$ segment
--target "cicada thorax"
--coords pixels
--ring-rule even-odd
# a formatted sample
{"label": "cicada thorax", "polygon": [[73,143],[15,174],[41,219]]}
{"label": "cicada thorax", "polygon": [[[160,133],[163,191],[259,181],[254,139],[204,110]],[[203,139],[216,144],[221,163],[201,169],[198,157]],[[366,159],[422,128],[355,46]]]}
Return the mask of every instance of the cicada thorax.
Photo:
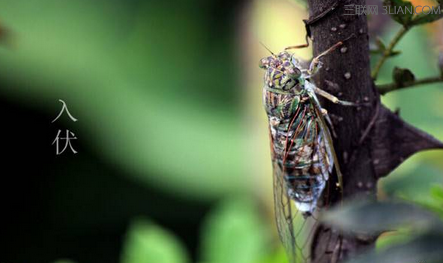
{"label": "cicada thorax", "polygon": [[274,169],[280,169],[279,173],[282,176],[286,186],[288,195],[295,203],[296,207],[304,216],[308,216],[312,214],[328,179],[330,161],[326,153],[326,149],[322,131],[317,120],[316,112],[310,102],[308,94],[302,91],[290,93],[278,93],[268,90],[264,90],[264,102],[269,119],[272,143],[272,152],[274,165]]}

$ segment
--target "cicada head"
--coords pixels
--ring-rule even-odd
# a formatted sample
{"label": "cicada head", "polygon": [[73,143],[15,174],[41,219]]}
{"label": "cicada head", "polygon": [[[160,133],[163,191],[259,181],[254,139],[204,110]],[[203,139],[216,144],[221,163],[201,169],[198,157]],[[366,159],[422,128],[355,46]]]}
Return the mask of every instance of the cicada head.
{"label": "cicada head", "polygon": [[286,91],[288,91],[295,87],[301,82],[302,74],[298,61],[290,54],[286,50],[276,55],[269,56],[261,59],[259,63],[259,67],[266,70],[264,80],[266,85],[270,88]]}

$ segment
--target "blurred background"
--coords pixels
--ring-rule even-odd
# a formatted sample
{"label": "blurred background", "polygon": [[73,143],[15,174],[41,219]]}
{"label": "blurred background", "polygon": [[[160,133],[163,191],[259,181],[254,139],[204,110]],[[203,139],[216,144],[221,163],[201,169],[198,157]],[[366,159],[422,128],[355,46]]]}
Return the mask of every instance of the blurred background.
{"label": "blurred background", "polygon": [[[272,176],[266,116],[261,104],[262,71],[258,67],[259,58],[269,55],[260,42],[277,52],[287,46],[303,43],[305,32],[302,20],[308,16],[304,3],[291,0],[243,0],[233,1],[211,0],[166,1],[118,0],[0,0],[0,100],[2,181],[0,185],[1,232],[0,262],[17,263],[45,262],[112,263],[262,262],[285,262],[285,256],[277,236],[273,218]],[[429,151],[415,155],[380,183],[380,199],[394,196],[422,204],[434,203],[430,189],[443,184],[443,152]],[[410,68],[419,78],[438,74],[437,56],[443,45],[443,23],[414,28],[399,44],[402,54],[387,62],[378,83],[389,83],[394,65]],[[383,102],[393,110],[400,109],[401,117],[443,141],[443,84],[435,84],[392,93],[383,97]],[[388,41],[399,27],[386,16],[370,16],[372,40],[377,35]],[[59,132],[72,131],[76,137],[71,143],[77,154],[68,148],[58,156],[53,142]],[[79,120],[75,123],[65,114],[52,123],[62,108],[59,98],[65,101],[72,116]],[[310,59],[311,49],[297,51],[302,59]],[[434,2],[416,0],[414,4],[430,4]]]}

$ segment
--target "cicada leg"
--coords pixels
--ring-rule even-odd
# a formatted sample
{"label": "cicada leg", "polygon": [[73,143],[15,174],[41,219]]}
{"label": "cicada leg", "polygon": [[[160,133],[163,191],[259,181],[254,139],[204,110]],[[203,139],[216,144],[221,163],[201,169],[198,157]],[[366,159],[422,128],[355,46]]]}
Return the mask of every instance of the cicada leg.
{"label": "cicada leg", "polygon": [[321,67],[322,64],[321,63],[320,58],[330,53],[336,49],[340,46],[343,45],[343,42],[341,41],[335,44],[331,47],[314,58],[313,59],[310,65],[308,72],[310,76],[315,75]]}
{"label": "cicada leg", "polygon": [[308,81],[306,81],[305,85],[308,91],[309,96],[312,104],[313,105],[316,112],[319,120],[319,124],[325,136],[326,141],[329,148],[331,152],[332,157],[334,161],[335,170],[336,170],[339,187],[342,195],[343,195],[343,179],[340,168],[337,156],[334,149],[333,142],[331,135],[325,121],[325,118],[323,117],[322,110],[321,106],[315,94],[316,89],[320,90],[313,84]]}
{"label": "cicada leg", "polygon": [[328,110],[326,110],[322,108],[322,112],[324,115],[324,117],[328,124],[330,125],[331,129],[332,136],[335,138],[337,138],[337,134],[335,130],[334,125],[327,111]]}
{"label": "cicada leg", "polygon": [[321,63],[320,58],[332,52],[342,45],[344,44],[344,42],[356,36],[353,33],[351,36],[342,41],[340,41],[335,44],[331,47],[314,58],[313,59],[310,65],[308,72],[310,76],[314,75],[317,73],[321,66]]}
{"label": "cicada leg", "polygon": [[338,98],[331,94],[315,86],[313,88],[314,92],[336,104],[342,105],[345,106],[351,106],[358,107],[363,105],[357,103],[341,100],[338,99]]}
{"label": "cicada leg", "polygon": [[306,37],[306,43],[304,44],[292,46],[286,47],[285,50],[294,49],[306,48],[309,47],[309,38],[307,34]]}

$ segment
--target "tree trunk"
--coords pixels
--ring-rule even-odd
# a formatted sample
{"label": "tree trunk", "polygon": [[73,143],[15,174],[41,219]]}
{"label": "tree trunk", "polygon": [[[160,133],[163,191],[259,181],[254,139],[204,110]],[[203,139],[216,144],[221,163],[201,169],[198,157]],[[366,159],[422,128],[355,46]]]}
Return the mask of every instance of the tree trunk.
{"label": "tree trunk", "polygon": [[[367,20],[365,15],[350,15],[349,6],[344,5],[365,5],[365,0],[308,0],[310,13],[310,18],[307,22],[308,31],[312,33],[314,57],[340,41],[345,40],[343,45],[330,54],[322,58],[323,67],[315,78],[317,86],[337,96],[342,100],[369,104],[371,106],[353,107],[345,107],[323,100],[322,105],[332,117],[337,135],[334,143],[343,176],[344,191],[343,196],[345,200],[359,196],[375,197],[377,180],[391,171],[410,155],[421,150],[433,148],[443,148],[442,144],[428,135],[405,123],[395,114],[380,105],[380,99],[370,75],[369,42]],[[311,262],[340,262],[363,250],[374,248],[375,238],[371,236],[351,235],[343,236],[336,230],[324,225],[320,225],[316,228],[311,250]],[[342,196],[331,188],[332,195],[327,197],[326,203],[336,203]],[[335,181],[328,185],[335,187]]]}

